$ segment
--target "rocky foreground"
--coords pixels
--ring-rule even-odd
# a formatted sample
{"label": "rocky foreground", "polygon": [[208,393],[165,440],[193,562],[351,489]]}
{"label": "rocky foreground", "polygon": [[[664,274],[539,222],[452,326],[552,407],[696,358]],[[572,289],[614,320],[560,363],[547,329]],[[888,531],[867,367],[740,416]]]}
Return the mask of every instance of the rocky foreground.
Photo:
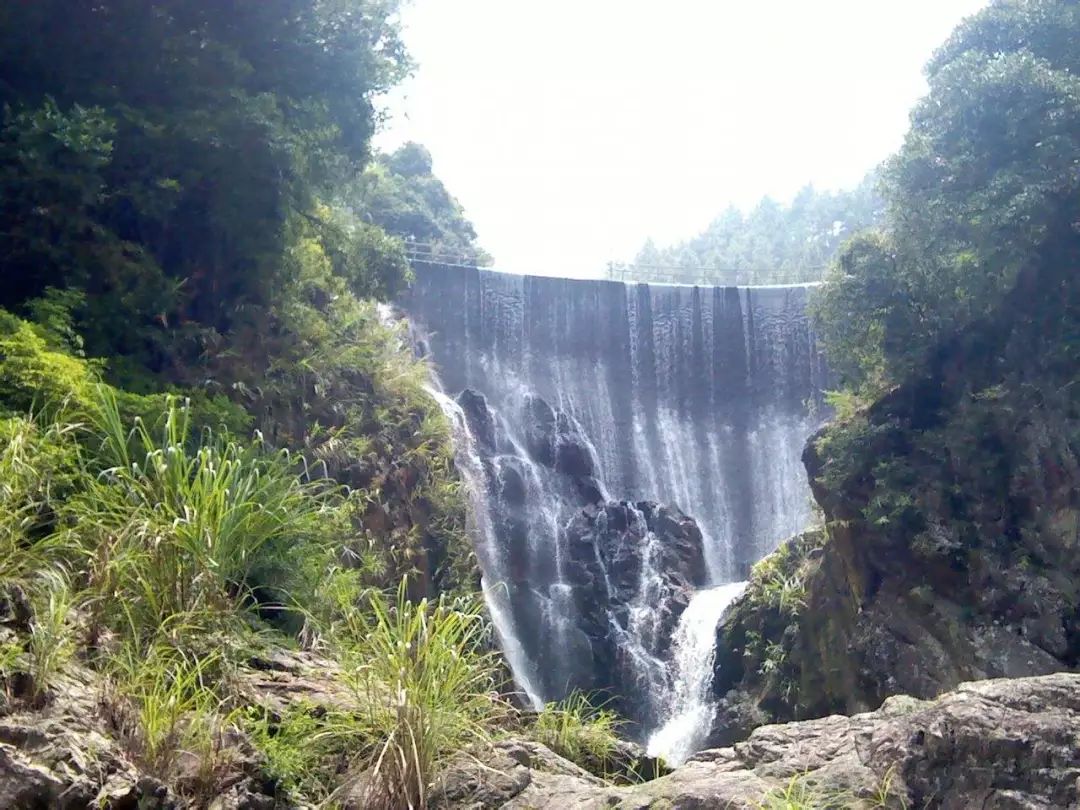
{"label": "rocky foreground", "polygon": [[[603,808],[685,810],[724,808],[1080,808],[1080,674],[1063,674],[968,683],[932,702],[894,696],[875,712],[758,727],[743,743],[703,752],[666,777],[622,788],[605,782],[536,743],[509,738],[459,756],[434,787],[430,805],[454,810]],[[71,671],[46,707],[0,710],[0,810],[31,808],[163,810],[198,806],[222,810],[272,810],[297,807],[265,777],[258,755],[241,735],[223,737],[214,765],[228,776],[224,793],[198,796],[192,805],[192,791],[156,780],[141,762],[132,760],[120,742],[124,718],[108,710],[109,698],[88,672]],[[331,707],[347,698],[330,690],[323,663],[301,653],[262,660],[244,675],[244,689],[251,703],[281,714],[292,704]],[[337,797],[346,808],[362,808],[364,804],[346,791]],[[197,784],[204,763],[192,757],[190,779]],[[186,779],[183,761],[173,771]]]}
{"label": "rocky foreground", "polygon": [[446,777],[439,797],[443,806],[470,810],[501,808],[517,810],[619,808],[623,810],[705,810],[709,808],[940,808],[944,809],[1080,808],[1080,674],[1058,674],[1041,677],[968,683],[932,702],[893,696],[877,712],[758,727],[747,740],[732,747],[705,751],[665,777],[633,787],[611,787],[535,743],[507,742],[497,744],[494,755],[481,761],[466,757]]}

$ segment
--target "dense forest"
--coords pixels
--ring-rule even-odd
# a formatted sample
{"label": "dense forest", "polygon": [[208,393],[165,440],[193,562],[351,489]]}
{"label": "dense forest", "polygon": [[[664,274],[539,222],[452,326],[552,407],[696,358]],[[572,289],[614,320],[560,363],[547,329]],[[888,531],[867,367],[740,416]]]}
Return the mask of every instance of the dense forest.
{"label": "dense forest", "polygon": [[[460,754],[515,736],[504,782],[541,765],[560,779],[547,804],[585,797],[596,806],[664,807],[667,797],[625,789],[665,769],[619,739],[620,719],[580,694],[535,713],[522,709],[485,612],[449,423],[428,390],[430,373],[381,306],[409,287],[414,263],[488,264],[474,228],[418,143],[381,155],[372,150],[382,97],[412,69],[399,29],[397,0],[15,0],[0,7],[0,773],[0,807],[485,807],[475,754],[458,796],[436,778]],[[962,666],[936,637],[916,669],[952,689],[998,641],[971,628],[1006,627],[1070,670],[1080,662],[1076,549],[1080,455],[1080,82],[1080,4],[1058,0],[998,0],[960,26],[927,65],[928,94],[915,109],[903,148],[855,190],[830,194],[807,187],[787,207],[766,199],[748,213],[728,209],[700,236],[666,250],[647,243],[631,266],[610,268],[612,276],[698,283],[822,281],[812,313],[838,387],[829,397],[836,418],[811,442],[806,461],[825,525],[758,564],[726,637],[723,682],[741,701],[726,708],[765,723],[867,708],[898,691],[922,688],[894,676],[913,658],[888,657],[889,616],[956,601],[948,623],[926,608],[919,621],[972,637]],[[937,806],[931,790],[873,804],[761,792],[775,784],[755,777],[745,807]],[[574,763],[549,763],[537,741]]]}
{"label": "dense forest", "polygon": [[872,173],[851,191],[827,192],[806,185],[786,207],[767,196],[746,213],[731,205],[699,235],[685,242],[660,249],[649,239],[631,263],[609,265],[608,276],[622,280],[711,285],[800,283],[819,281],[842,246],[852,235],[879,224],[883,214],[883,204],[878,192],[878,177]]}

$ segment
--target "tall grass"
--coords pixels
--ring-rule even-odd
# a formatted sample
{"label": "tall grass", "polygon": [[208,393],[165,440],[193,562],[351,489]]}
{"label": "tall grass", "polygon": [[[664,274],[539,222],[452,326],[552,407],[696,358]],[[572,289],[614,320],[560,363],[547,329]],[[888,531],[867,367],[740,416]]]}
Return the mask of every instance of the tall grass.
{"label": "tall grass", "polygon": [[176,776],[183,759],[187,793],[213,790],[226,730],[233,725],[234,713],[225,709],[222,680],[227,670],[225,657],[215,653],[196,657],[185,651],[163,644],[156,644],[148,649],[130,643],[125,645],[112,660],[109,668],[115,692],[106,699],[114,729],[130,755],[145,771],[165,780]]}
{"label": "tall grass", "polygon": [[30,622],[29,651],[30,670],[33,686],[33,700],[38,703],[44,700],[57,675],[75,654],[75,635],[72,622],[76,598],[66,577],[56,571],[44,570],[39,575],[41,586],[35,589],[33,603],[33,617]]}
{"label": "tall grass", "polygon": [[576,691],[562,701],[549,703],[536,716],[531,733],[535,739],[565,758],[598,775],[607,775],[613,766],[619,740],[617,732],[619,724],[618,716],[612,711],[594,706],[588,695]]}
{"label": "tall grass", "polygon": [[486,630],[480,605],[446,600],[411,602],[407,597],[407,585],[404,580],[393,598],[378,592],[369,595],[363,610],[345,610],[336,635],[360,709],[358,718],[369,740],[360,756],[366,782],[364,807],[427,809],[428,796],[439,767],[447,756],[475,744],[486,742],[505,709],[495,693],[497,667],[495,658],[485,651]]}
{"label": "tall grass", "polygon": [[70,486],[68,479],[75,464],[74,437],[80,426],[73,424],[50,422],[31,416],[0,418],[0,599],[10,587],[29,587],[42,571],[55,568],[69,559],[71,550],[51,529],[50,524],[54,517],[54,505],[60,494]]}
{"label": "tall grass", "polygon": [[168,625],[173,617],[229,617],[258,598],[280,602],[289,590],[304,552],[317,553],[309,541],[318,536],[318,518],[325,504],[319,485],[303,482],[285,453],[270,453],[258,444],[244,444],[208,434],[192,437],[188,408],[171,399],[156,434],[140,420],[129,431],[109,390],[102,387],[94,427],[101,441],[87,489],[67,510],[90,555],[91,589],[96,593],[99,614],[112,625],[122,623],[135,638]]}

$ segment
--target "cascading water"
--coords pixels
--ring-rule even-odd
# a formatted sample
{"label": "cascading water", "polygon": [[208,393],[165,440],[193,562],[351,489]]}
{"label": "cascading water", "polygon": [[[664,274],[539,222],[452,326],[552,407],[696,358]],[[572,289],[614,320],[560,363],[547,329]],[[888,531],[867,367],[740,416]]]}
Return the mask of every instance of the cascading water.
{"label": "cascading water", "polygon": [[[485,517],[476,526],[489,603],[517,681],[534,705],[564,696],[572,688],[635,689],[626,705],[653,749],[677,761],[702,743],[711,721],[712,646],[717,620],[734,592],[728,584],[745,578],[752,563],[810,522],[809,493],[799,454],[818,422],[825,372],[806,314],[807,287],[688,288],[530,277],[467,269],[419,267],[415,285],[401,305],[422,333],[447,391],[475,391],[465,410],[446,396],[441,399],[471,456],[462,466]],[[608,513],[596,506],[581,528],[582,507],[607,501],[608,493],[627,502],[672,504],[697,520],[701,533],[698,569],[671,576],[672,555],[654,531],[666,518],[652,512],[649,526],[638,506],[615,510],[622,547],[601,549]],[[615,661],[596,645],[600,636],[616,641]],[[688,606],[677,595],[682,587],[709,587],[694,594]],[[675,606],[666,626],[657,602]],[[616,674],[630,668],[633,686]]]}
{"label": "cascading water", "polygon": [[460,405],[444,393],[436,378],[427,390],[438,404],[450,423],[454,439],[456,463],[465,481],[470,498],[467,528],[473,539],[484,576],[481,581],[482,592],[502,649],[519,688],[536,711],[543,709],[544,701],[530,675],[534,668],[517,636],[508,603],[509,595],[502,583],[492,584],[487,581],[486,575],[503,571],[502,551],[496,536],[484,479],[483,465],[465,415]]}
{"label": "cascading water", "polygon": [[646,742],[649,756],[662,756],[670,765],[679,765],[700,748],[714,719],[716,708],[712,695],[712,683],[717,626],[725,610],[745,589],[747,582],[737,582],[698,591],[682,614],[672,649],[673,689],[663,725],[651,734]]}

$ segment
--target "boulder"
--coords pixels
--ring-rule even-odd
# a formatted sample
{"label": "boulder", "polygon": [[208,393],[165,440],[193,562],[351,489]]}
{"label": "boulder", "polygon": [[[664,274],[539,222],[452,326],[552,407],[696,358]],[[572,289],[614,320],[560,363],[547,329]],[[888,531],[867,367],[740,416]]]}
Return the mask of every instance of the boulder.
{"label": "boulder", "polygon": [[[577,684],[580,689],[610,692],[615,706],[626,716],[640,723],[657,721],[645,713],[650,705],[642,691],[640,662],[630,658],[641,651],[661,663],[669,658],[673,632],[695,589],[705,583],[705,567],[701,532],[694,521],[676,508],[649,502],[611,502],[587,507],[573,517],[563,531],[568,558],[564,567],[581,630],[588,636],[592,655],[593,682]],[[641,650],[627,649],[631,641],[641,645]]]}
{"label": "boulder", "polygon": [[[967,684],[933,702],[894,696],[874,712],[759,727],[742,744],[702,752],[667,776],[633,787],[604,786],[569,763],[558,765],[549,751],[541,759],[519,758],[508,769],[500,754],[492,755],[493,768],[473,768],[471,784],[458,779],[455,793],[443,795],[449,808],[542,808],[646,810],[702,810],[720,808],[751,810],[773,806],[908,808],[942,810],[1080,807],[1080,674],[1060,674],[1033,678],[992,680]],[[514,775],[498,788],[491,785],[509,770]]]}

